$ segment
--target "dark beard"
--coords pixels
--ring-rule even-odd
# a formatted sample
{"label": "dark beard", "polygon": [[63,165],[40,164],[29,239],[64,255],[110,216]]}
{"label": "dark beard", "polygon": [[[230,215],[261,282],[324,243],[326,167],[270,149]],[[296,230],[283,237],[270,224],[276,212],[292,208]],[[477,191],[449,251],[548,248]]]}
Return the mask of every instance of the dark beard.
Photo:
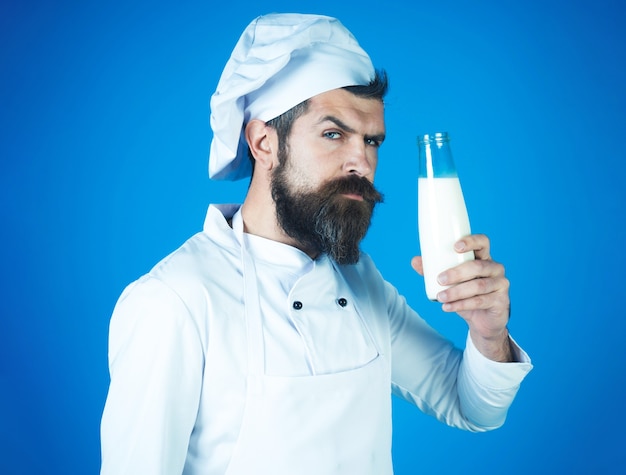
{"label": "dark beard", "polygon": [[[272,176],[272,196],[275,203],[278,222],[286,234],[299,242],[307,252],[325,253],[340,264],[354,264],[358,262],[360,255],[359,245],[368,230],[375,205],[383,201],[383,197],[366,178],[351,175],[327,182],[316,191],[308,192],[292,192],[288,186],[284,156]],[[363,201],[355,200],[341,195],[343,194],[356,194],[363,197]]]}

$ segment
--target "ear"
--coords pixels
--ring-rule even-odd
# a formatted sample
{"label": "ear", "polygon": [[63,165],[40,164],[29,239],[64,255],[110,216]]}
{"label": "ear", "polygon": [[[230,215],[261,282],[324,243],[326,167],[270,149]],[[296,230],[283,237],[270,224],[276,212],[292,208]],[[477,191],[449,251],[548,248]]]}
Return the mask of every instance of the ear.
{"label": "ear", "polygon": [[256,162],[255,167],[261,167],[267,170],[271,170],[275,163],[277,163],[277,137],[274,129],[267,126],[263,120],[252,119],[246,126],[245,131],[245,137],[249,147],[250,151]]}

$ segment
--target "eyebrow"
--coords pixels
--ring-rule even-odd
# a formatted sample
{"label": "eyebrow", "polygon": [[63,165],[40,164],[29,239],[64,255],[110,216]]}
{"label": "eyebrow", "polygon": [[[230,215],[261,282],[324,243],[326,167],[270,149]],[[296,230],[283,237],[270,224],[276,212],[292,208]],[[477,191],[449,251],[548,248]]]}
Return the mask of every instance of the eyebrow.
{"label": "eyebrow", "polygon": [[[356,133],[356,130],[344,123],[343,121],[336,117],[331,115],[327,115],[322,118],[318,123],[320,124],[324,122],[329,121],[333,123],[338,127],[344,130],[349,133]],[[385,136],[384,132],[380,134],[370,135],[365,135],[365,139],[370,140],[374,140],[380,143],[384,142]]]}

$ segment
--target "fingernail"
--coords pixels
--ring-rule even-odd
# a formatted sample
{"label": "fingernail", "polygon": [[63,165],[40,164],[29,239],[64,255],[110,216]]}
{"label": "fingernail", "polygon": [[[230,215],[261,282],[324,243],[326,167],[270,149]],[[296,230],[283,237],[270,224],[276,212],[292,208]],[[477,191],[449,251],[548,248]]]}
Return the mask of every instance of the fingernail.
{"label": "fingernail", "polygon": [[443,273],[439,275],[437,279],[440,285],[446,285],[448,281],[448,278],[446,273]]}
{"label": "fingernail", "polygon": [[447,293],[444,291],[437,293],[437,300],[440,302],[445,302],[447,299]]}
{"label": "fingernail", "polygon": [[465,243],[462,241],[458,241],[454,246],[455,250],[460,251],[466,250],[465,249]]}

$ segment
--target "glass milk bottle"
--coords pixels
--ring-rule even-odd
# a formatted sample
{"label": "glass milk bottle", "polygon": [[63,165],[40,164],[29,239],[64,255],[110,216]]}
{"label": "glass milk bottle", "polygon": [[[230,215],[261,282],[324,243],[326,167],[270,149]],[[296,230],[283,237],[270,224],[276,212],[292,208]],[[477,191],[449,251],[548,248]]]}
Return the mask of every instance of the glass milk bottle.
{"label": "glass milk bottle", "polygon": [[444,132],[429,134],[418,137],[419,160],[418,191],[418,228],[423,264],[426,292],[428,299],[436,301],[438,292],[447,288],[437,283],[437,276],[442,272],[463,262],[474,259],[474,252],[458,253],[454,250],[454,244],[461,238],[470,234],[470,224],[462,191],[451,151],[448,134]]}

